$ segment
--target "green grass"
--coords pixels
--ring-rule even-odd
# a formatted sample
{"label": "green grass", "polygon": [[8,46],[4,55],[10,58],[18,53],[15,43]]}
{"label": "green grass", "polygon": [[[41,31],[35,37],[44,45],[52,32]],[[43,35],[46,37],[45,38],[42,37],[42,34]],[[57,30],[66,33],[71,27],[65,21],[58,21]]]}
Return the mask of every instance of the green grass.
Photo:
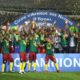
{"label": "green grass", "polygon": [[0,73],[0,80],[80,80],[80,72],[63,72],[59,73],[53,72],[30,72],[28,73],[29,72],[26,73],[21,75],[18,73]]}

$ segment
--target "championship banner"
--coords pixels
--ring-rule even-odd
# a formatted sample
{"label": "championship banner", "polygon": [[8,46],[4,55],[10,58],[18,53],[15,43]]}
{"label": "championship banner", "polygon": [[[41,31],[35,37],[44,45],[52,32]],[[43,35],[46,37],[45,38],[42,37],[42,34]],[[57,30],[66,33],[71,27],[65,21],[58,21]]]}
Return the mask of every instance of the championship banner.
{"label": "championship banner", "polygon": [[[61,72],[80,72],[80,54],[54,54],[56,58],[60,68]],[[43,72],[44,71],[45,57],[47,55],[43,54],[37,54],[37,60],[36,61],[37,65],[37,69],[36,67],[37,72]],[[16,54],[11,54],[14,60],[14,64],[13,71],[16,72],[17,71],[18,72],[19,71],[19,67],[20,59],[19,54],[14,53]],[[55,68],[54,66],[54,63],[51,61],[49,61],[48,67],[48,71],[52,72],[57,70]],[[2,66],[3,57],[2,59],[3,55],[1,53],[0,55],[0,73],[2,68],[1,66]],[[26,66],[25,71],[29,70],[28,69],[28,61],[26,61]],[[9,63],[6,63],[7,68],[6,71],[9,71]],[[33,71],[33,67],[32,65],[31,71]]]}
{"label": "championship banner", "polygon": [[16,26],[20,27],[22,25],[26,23],[27,25],[28,21],[32,22],[34,20],[37,24],[38,27],[44,26],[44,27],[48,26],[52,27],[50,26],[53,26],[55,23],[57,27],[64,28],[65,26],[66,19],[68,21],[68,25],[71,26],[74,24],[73,22],[63,15],[49,11],[37,11],[35,12],[29,13],[24,15],[17,19],[9,25],[12,26]]}

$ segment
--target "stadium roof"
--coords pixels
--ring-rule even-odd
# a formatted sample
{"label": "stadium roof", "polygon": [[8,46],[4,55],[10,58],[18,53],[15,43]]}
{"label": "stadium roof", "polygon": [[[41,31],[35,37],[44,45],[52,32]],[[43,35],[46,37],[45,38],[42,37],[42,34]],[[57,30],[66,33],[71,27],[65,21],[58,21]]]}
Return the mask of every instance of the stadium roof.
{"label": "stadium roof", "polygon": [[36,10],[44,10],[42,9],[47,10],[55,10],[53,11],[58,12],[64,14],[70,14],[68,15],[73,14],[73,15],[76,14],[77,15],[78,14],[79,16],[80,12],[80,0],[0,0],[0,11],[10,11],[21,12],[25,13],[29,11]]}

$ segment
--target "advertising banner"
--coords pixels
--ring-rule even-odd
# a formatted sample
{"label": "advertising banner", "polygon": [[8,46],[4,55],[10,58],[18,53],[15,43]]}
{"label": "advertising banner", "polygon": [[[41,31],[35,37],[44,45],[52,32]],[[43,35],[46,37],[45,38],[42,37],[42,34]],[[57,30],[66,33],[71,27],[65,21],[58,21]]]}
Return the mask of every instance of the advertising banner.
{"label": "advertising banner", "polygon": [[[80,70],[80,54],[55,54],[55,56],[59,65],[61,71],[64,72],[79,72]],[[36,67],[37,72],[41,72],[44,71],[45,60],[45,56],[47,55],[44,54],[37,54],[37,60],[36,61],[37,65],[37,69]],[[19,67],[20,59],[19,54],[11,54],[14,60],[14,64],[13,69],[14,72],[19,71]],[[55,66],[54,68],[54,63],[50,60],[49,59],[48,67],[48,71],[53,72],[51,71],[56,71]],[[0,73],[2,68],[2,66],[1,68],[3,60],[3,56],[4,55],[0,54]],[[6,71],[9,71],[9,63],[6,63]],[[28,71],[28,62],[30,61],[26,61],[26,66],[25,71]],[[32,72],[33,70],[33,64],[31,70]]]}
{"label": "advertising banner", "polygon": [[17,19],[9,25],[13,26],[17,26],[18,25],[19,26],[23,24],[29,20],[32,22],[34,19],[36,21],[38,26],[47,26],[45,25],[50,26],[54,26],[52,25],[56,23],[56,26],[59,27],[64,28],[65,26],[65,21],[68,20],[68,25],[71,26],[73,25],[73,22],[63,15],[49,11],[37,11],[35,12],[29,13],[24,15]]}

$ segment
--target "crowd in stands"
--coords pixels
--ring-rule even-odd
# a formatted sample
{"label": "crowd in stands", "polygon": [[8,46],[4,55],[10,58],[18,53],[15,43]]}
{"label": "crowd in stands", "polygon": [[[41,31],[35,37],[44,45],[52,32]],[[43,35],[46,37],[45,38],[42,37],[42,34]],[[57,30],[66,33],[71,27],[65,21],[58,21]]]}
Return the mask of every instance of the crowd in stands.
{"label": "crowd in stands", "polygon": [[10,13],[2,13],[4,12],[0,13],[0,25],[4,25],[5,24],[9,21],[9,22],[13,22],[17,17],[22,16],[20,14]]}
{"label": "crowd in stands", "polygon": [[29,22],[27,26],[24,23],[20,29],[18,26],[12,27],[8,26],[10,25],[2,26],[0,29],[0,53],[3,53],[3,43],[6,42],[6,44],[9,48],[9,52],[12,53],[19,53],[19,42],[22,38],[23,39],[26,41],[26,49],[28,53],[29,49],[29,42],[30,38],[34,37],[32,38],[35,39],[36,43],[35,43],[37,46],[37,53],[46,53],[45,48],[45,44],[48,38],[50,38],[51,42],[53,45],[53,52],[56,53],[80,53],[80,28],[79,24],[77,28],[74,24],[74,26],[68,26],[68,24],[69,23],[65,22],[65,28],[63,29],[56,27],[58,26],[53,25],[53,27],[42,27],[40,28],[36,26],[36,22],[35,21]]}

